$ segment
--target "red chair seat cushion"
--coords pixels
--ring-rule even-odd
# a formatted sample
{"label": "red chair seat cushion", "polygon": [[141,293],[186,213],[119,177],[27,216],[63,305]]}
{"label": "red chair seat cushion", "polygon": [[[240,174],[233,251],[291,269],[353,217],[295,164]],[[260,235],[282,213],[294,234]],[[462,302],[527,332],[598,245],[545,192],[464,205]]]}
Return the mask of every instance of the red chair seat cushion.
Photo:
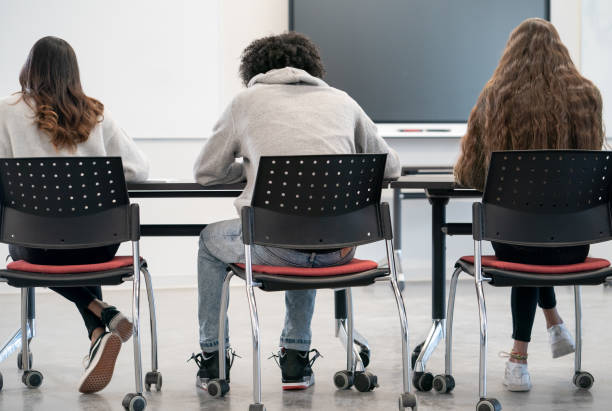
{"label": "red chair seat cushion", "polygon": [[[582,263],[567,265],[534,265],[508,262],[499,260],[494,256],[482,256],[482,263],[483,267],[488,267],[511,271],[544,274],[565,274],[596,270],[609,267],[611,262],[605,259],[589,257]],[[465,256],[460,259],[474,265],[474,256]]]}
{"label": "red chair seat cushion", "polygon": [[[297,267],[258,265],[253,265],[253,271],[259,273],[294,276],[314,276],[331,276],[358,273],[378,268],[378,265],[375,261],[367,260],[362,260],[353,258],[349,263],[343,265],[317,268]],[[245,269],[245,264],[238,263],[234,264],[242,269]]]}
{"label": "red chair seat cushion", "polygon": [[7,270],[31,272],[50,274],[68,274],[90,272],[96,272],[110,270],[133,265],[133,257],[129,256],[117,256],[107,262],[94,264],[74,265],[47,265],[31,264],[23,260],[12,262],[7,265]]}

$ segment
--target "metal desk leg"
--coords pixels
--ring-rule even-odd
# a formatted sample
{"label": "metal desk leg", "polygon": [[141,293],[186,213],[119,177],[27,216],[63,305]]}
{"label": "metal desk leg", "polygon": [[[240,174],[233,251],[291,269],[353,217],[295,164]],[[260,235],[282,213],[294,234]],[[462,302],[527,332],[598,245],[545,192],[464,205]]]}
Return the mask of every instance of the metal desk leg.
{"label": "metal desk leg", "polygon": [[[0,362],[2,362],[8,358],[13,352],[21,350],[22,344],[22,333],[20,327],[9,339],[0,350]],[[34,288],[28,288],[28,310],[27,333],[28,342],[35,336],[35,299]],[[20,357],[18,358],[18,368],[22,369]],[[17,353],[19,357],[21,354]]]}
{"label": "metal desk leg", "polygon": [[441,230],[446,221],[446,206],[450,199],[446,197],[428,197],[432,208],[432,320],[433,324],[425,341],[417,346],[413,352],[412,357],[414,373],[413,378],[413,384],[419,391],[428,391],[432,389],[434,375],[425,371],[427,362],[440,341],[445,338],[446,320],[445,306],[446,280],[446,248],[445,235]]}
{"label": "metal desk leg", "polygon": [[402,269],[401,248],[401,231],[402,225],[401,221],[402,207],[402,200],[401,189],[397,188],[393,188],[393,233],[394,257],[396,264],[396,271],[400,290],[403,290],[405,285],[405,277]]}

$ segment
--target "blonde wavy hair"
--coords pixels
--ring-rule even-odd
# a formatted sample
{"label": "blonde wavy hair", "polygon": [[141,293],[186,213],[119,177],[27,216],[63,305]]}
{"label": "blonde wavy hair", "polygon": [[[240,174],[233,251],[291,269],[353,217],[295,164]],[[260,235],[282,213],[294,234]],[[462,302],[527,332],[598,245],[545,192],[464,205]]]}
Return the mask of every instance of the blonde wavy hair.
{"label": "blonde wavy hair", "polygon": [[532,18],[524,21],[512,32],[494,74],[484,87],[469,117],[467,132],[461,142],[461,155],[454,169],[457,181],[467,186],[483,190],[491,152],[500,150],[547,149],[601,149],[604,142],[604,133],[602,121],[602,99],[599,91],[594,84],[579,73],[553,25],[544,19]]}

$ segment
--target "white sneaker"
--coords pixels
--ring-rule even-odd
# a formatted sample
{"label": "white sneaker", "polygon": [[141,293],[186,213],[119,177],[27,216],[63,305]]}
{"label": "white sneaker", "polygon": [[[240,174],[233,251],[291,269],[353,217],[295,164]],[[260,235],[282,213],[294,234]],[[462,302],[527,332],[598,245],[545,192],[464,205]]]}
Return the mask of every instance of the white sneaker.
{"label": "white sneaker", "polygon": [[575,352],[575,343],[573,338],[566,326],[562,323],[548,328],[549,341],[553,358],[558,358],[574,352]]}
{"label": "white sneaker", "polygon": [[510,391],[515,392],[528,391],[531,389],[531,385],[530,376],[527,368],[527,364],[521,364],[508,361],[506,363],[505,374],[503,382],[504,386]]}

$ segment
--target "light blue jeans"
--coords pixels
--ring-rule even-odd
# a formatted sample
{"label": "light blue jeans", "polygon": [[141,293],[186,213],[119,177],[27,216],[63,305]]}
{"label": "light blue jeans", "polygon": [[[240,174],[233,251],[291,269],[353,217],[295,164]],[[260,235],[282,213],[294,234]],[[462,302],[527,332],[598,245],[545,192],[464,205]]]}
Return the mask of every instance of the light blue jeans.
{"label": "light blue jeans", "polygon": [[[218,349],[218,333],[222,288],[227,272],[227,263],[245,263],[244,246],[241,236],[241,223],[239,219],[210,223],[201,233],[199,242],[198,265],[198,307],[200,338],[200,346],[203,351],[208,352]],[[311,341],[311,319],[313,314],[316,290],[296,290],[285,292],[285,301],[286,311],[284,328],[280,338],[280,347],[304,351],[309,350]],[[342,257],[340,251],[325,253],[306,253],[293,250],[259,246],[255,245],[252,249],[252,264],[303,267],[321,267],[345,264],[353,258],[355,250]],[[228,325],[226,321],[226,336],[229,336]],[[229,346],[229,337],[224,344]]]}

